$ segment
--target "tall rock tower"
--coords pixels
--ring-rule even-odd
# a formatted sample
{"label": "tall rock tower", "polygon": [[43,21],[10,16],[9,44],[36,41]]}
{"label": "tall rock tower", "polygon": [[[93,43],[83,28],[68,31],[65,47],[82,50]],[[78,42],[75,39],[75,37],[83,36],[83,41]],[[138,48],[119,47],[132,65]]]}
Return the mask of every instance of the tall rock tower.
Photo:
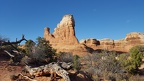
{"label": "tall rock tower", "polygon": [[75,28],[75,24],[74,20],[73,15],[65,15],[57,26],[54,30],[54,32],[52,35],[50,32],[50,28],[45,28],[44,31],[44,37],[45,39],[50,41],[51,44],[65,44],[69,45],[78,44],[78,41],[75,35],[75,31],[74,26]]}

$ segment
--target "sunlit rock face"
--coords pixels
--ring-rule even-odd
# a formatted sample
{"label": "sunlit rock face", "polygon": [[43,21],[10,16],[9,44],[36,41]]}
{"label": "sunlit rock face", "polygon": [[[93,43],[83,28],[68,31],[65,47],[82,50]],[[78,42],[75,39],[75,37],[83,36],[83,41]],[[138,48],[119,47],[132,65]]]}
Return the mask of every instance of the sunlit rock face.
{"label": "sunlit rock face", "polygon": [[51,44],[65,44],[69,45],[78,44],[78,41],[75,35],[75,29],[74,28],[75,24],[74,20],[73,15],[65,15],[57,26],[54,30],[54,32],[52,35],[50,32],[50,28],[45,28],[44,31],[44,38],[45,38],[50,41]]}
{"label": "sunlit rock face", "polygon": [[80,45],[75,35],[75,23],[73,15],[69,15],[71,14],[63,16],[62,20],[60,22],[54,30],[53,34],[50,33],[50,28],[46,27],[44,30],[44,38],[49,41],[53,48],[57,49],[57,51],[72,52],[72,53],[83,52],[87,52],[86,46],[84,45]]}
{"label": "sunlit rock face", "polygon": [[134,32],[127,34],[125,38],[123,39],[118,40],[114,40],[107,38],[101,39],[103,40],[91,39],[84,39],[80,41],[80,44],[83,44],[90,48],[92,48],[94,50],[107,50],[112,51],[125,52],[129,52],[129,48],[130,49],[134,46],[140,45],[144,45],[144,33]]}
{"label": "sunlit rock face", "polygon": [[127,34],[125,38],[119,40],[115,40],[107,38],[101,39],[103,40],[98,40],[94,38],[92,38],[84,39],[79,42],[75,34],[75,21],[73,15],[67,14],[69,15],[64,15],[62,19],[55,29],[53,33],[50,33],[50,28],[46,27],[44,30],[44,38],[49,41],[53,48],[57,49],[57,51],[70,52],[74,53],[75,54],[87,54],[97,50],[104,50],[104,49],[112,51],[110,50],[112,50],[124,52],[128,52],[131,47],[138,45],[144,45],[144,33],[134,32]]}
{"label": "sunlit rock face", "polygon": [[127,33],[125,40],[126,41],[128,42],[126,43],[133,45],[138,44],[136,43],[143,44],[144,42],[144,33],[137,32],[133,32],[128,34]]}

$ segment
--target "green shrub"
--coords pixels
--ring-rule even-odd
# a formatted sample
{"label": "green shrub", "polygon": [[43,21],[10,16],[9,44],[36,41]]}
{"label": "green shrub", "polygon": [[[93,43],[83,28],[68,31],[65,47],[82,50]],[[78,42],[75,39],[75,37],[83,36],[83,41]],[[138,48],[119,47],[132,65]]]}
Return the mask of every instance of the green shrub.
{"label": "green shrub", "polygon": [[77,55],[72,56],[74,57],[73,62],[73,66],[75,70],[80,70],[80,63],[79,58],[81,58]]}
{"label": "green shrub", "polygon": [[48,63],[46,61],[46,59],[50,59],[47,61],[50,62],[55,61],[54,57],[56,54],[56,50],[52,48],[49,42],[50,41],[47,41],[43,38],[41,37],[39,37],[38,36],[37,41],[36,43],[31,40],[28,40],[25,44],[25,50],[27,54],[31,59],[30,63],[37,63],[35,64],[44,62]]}
{"label": "green shrub", "polygon": [[126,71],[130,73],[133,74],[137,73],[138,69],[138,66],[139,68],[142,63],[142,60],[144,51],[142,50],[144,50],[144,46],[134,46],[136,47],[132,47],[129,52],[130,54],[129,58],[127,59],[129,60],[126,60],[124,65],[126,70],[128,70]]}
{"label": "green shrub", "polygon": [[37,47],[42,50],[46,58],[54,58],[52,57],[56,55],[56,50],[52,48],[50,43],[48,43],[50,42],[44,39],[45,38],[38,37],[37,40]]}
{"label": "green shrub", "polygon": [[34,47],[36,43],[35,42],[31,40],[27,40],[25,43],[25,51],[27,56],[28,54],[28,56],[32,53],[33,47]]}

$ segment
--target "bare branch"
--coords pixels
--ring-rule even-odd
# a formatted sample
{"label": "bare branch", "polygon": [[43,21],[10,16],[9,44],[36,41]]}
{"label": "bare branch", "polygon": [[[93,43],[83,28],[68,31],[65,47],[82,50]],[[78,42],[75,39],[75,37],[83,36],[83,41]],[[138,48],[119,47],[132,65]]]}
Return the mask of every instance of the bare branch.
{"label": "bare branch", "polygon": [[5,52],[11,57],[16,57],[13,55],[9,52],[5,50],[3,51]]}
{"label": "bare branch", "polygon": [[19,40],[16,40],[16,42],[9,42],[11,41],[6,42],[4,41],[0,42],[2,46],[5,45],[7,45],[18,44],[25,40],[26,41],[27,41],[24,37],[24,35],[21,36],[23,37]]}

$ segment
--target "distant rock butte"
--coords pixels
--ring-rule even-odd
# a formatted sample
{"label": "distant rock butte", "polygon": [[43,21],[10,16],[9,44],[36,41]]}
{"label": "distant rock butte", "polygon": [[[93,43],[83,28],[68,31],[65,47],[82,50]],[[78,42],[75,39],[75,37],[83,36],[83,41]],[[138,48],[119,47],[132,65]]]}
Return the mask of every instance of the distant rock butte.
{"label": "distant rock butte", "polygon": [[81,55],[89,53],[94,51],[95,50],[103,49],[119,51],[124,52],[128,52],[131,47],[138,45],[144,45],[144,35],[143,33],[135,32],[134,32],[127,34],[125,38],[120,40],[116,40],[108,39],[108,38],[100,40],[94,39],[93,38],[81,40],[80,42],[78,41],[76,36],[75,35],[75,22],[73,16],[73,15],[68,14],[70,15],[65,15],[57,26],[54,30],[54,32],[52,35],[50,32],[50,28],[46,27],[44,30],[44,38],[49,41],[53,48],[57,49],[59,51],[67,52],[71,52],[75,54],[81,54]]}

